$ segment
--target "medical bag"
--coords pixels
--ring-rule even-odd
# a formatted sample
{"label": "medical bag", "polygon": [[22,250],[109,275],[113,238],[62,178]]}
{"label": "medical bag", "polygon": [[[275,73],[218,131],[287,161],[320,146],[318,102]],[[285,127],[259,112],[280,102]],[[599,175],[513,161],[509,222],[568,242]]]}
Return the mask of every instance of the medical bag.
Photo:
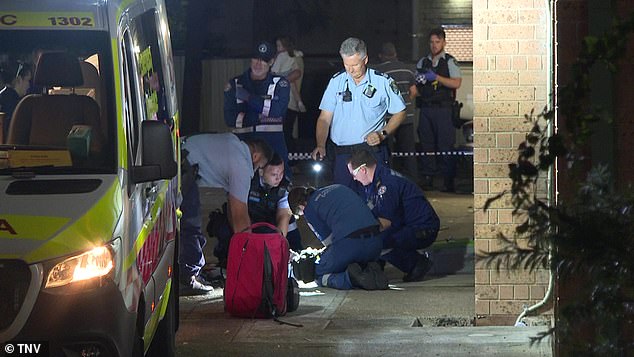
{"label": "medical bag", "polygon": [[[263,222],[254,224],[250,228],[252,232],[241,232],[234,234],[230,241],[227,265],[227,276],[224,291],[225,310],[233,316],[252,318],[275,318],[285,315],[287,311],[287,301],[289,250],[287,241],[275,226]],[[266,227],[272,232],[268,233],[253,233],[260,227]]]}

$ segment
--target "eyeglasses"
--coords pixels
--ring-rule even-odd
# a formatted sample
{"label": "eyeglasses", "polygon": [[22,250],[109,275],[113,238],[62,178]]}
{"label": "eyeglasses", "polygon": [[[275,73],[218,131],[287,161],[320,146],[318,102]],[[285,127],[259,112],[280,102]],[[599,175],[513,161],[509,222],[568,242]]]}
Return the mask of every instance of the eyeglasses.
{"label": "eyeglasses", "polygon": [[352,171],[352,176],[355,177],[356,177],[356,176],[359,172],[361,168],[366,167],[366,163],[362,164],[356,168]]}

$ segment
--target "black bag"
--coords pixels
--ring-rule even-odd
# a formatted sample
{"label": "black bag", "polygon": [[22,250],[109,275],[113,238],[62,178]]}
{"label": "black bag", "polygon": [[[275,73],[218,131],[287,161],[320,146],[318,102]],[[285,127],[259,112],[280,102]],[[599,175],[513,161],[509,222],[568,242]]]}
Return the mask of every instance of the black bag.
{"label": "black bag", "polygon": [[217,243],[214,249],[214,254],[219,260],[219,266],[226,268],[226,264],[227,260],[230,241],[233,234],[228,221],[227,210],[226,202],[222,207],[223,208],[214,210],[209,213],[209,222],[206,228],[209,237],[217,237]]}
{"label": "black bag", "polygon": [[462,120],[460,114],[462,106],[463,108],[463,103],[458,101],[454,101],[452,104],[452,118],[451,116],[453,126],[457,129],[461,128],[465,122],[466,121]]}
{"label": "black bag", "polygon": [[288,277],[287,296],[287,312],[291,312],[296,311],[299,305],[300,301],[300,290],[297,281],[292,277]]}
{"label": "black bag", "polygon": [[315,266],[316,256],[303,256],[297,261],[293,260],[292,262],[293,273],[296,279],[303,281],[305,283],[309,283],[315,280],[316,276],[315,270]]}

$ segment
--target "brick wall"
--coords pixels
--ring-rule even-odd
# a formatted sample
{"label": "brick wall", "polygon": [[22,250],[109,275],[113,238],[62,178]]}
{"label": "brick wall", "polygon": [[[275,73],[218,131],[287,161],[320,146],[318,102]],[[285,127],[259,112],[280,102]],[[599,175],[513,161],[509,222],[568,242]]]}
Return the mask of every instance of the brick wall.
{"label": "brick wall", "polygon": [[[548,54],[550,18],[547,0],[473,0],[473,59],[474,73],[473,80],[475,147],[474,152],[474,230],[476,255],[501,249],[500,233],[512,237],[520,217],[513,217],[510,196],[497,201],[486,211],[482,210],[486,200],[509,188],[511,183],[508,177],[508,163],[515,161],[517,147],[523,140],[530,125],[525,122],[525,116],[533,109],[540,112],[547,103],[550,54]],[[500,324],[504,325],[513,323],[525,305],[532,305],[544,297],[549,275],[547,269],[531,273],[526,271],[498,270],[485,264],[481,258],[476,257],[475,288],[475,305],[478,325]],[[543,184],[539,187],[543,189],[547,186]]]}

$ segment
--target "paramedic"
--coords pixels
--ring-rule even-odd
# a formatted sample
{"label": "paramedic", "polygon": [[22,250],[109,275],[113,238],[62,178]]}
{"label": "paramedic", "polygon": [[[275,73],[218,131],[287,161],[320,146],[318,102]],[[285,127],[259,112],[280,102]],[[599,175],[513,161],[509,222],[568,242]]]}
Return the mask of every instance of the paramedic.
{"label": "paramedic", "polygon": [[203,294],[214,289],[198,276],[205,263],[203,248],[207,241],[201,230],[201,223],[199,187],[223,188],[227,192],[229,224],[235,232],[239,232],[251,226],[247,204],[251,179],[254,174],[254,170],[265,166],[272,156],[272,148],[265,142],[258,139],[247,139],[243,141],[230,132],[220,134],[199,134],[184,138],[182,146],[182,176],[181,183],[183,199],[180,208],[182,212],[179,262],[181,285],[181,294]]}

